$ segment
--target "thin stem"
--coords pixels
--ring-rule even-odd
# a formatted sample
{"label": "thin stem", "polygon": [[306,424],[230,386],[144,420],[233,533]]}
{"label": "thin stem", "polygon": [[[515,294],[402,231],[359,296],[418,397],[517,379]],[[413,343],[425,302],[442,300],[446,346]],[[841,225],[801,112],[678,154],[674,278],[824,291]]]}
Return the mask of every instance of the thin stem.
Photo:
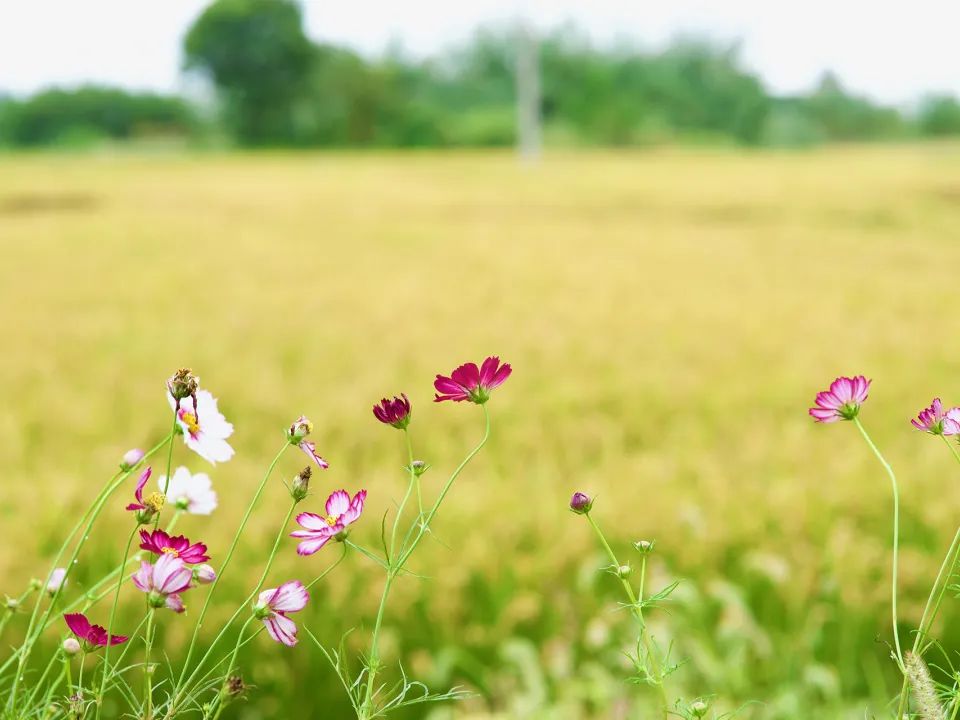
{"label": "thin stem", "polygon": [[[105,691],[109,668],[109,657],[111,645],[108,641],[104,653],[103,670],[100,689],[96,699],[97,708],[95,718],[100,718],[103,701],[103,696]],[[114,621],[117,609],[122,582],[117,582],[116,589],[107,626],[107,630],[108,640],[113,633]],[[139,526],[135,524],[127,541],[120,567],[125,567],[131,546]]]}
{"label": "thin stem", "polygon": [[[222,688],[214,700],[212,709],[216,708],[211,720],[217,720],[225,706],[223,699],[228,695],[228,683],[235,664],[238,653],[243,643],[243,636],[251,622],[256,619],[255,616],[251,616],[244,624],[239,631],[236,644],[230,656]],[[210,717],[209,710],[204,717]]]}
{"label": "thin stem", "polygon": [[[368,673],[364,699],[361,705],[361,720],[365,720],[370,717],[375,691],[375,679],[379,665],[379,655],[378,642],[388,597],[394,580],[417,547],[425,534],[450,488],[458,476],[475,455],[483,448],[490,436],[490,418],[486,404],[482,404],[485,422],[485,431],[482,439],[468,454],[447,480],[434,504],[424,520],[420,523],[418,532],[409,547],[401,549],[399,558],[388,558],[389,565],[371,639],[371,649],[368,658]],[[412,463],[412,449],[409,453],[411,458],[409,467],[411,475],[415,475]],[[392,552],[393,539],[391,539],[391,556]],[[408,486],[407,496],[411,493]],[[403,506],[402,502],[398,514]]]}
{"label": "thin stem", "polygon": [[658,689],[661,697],[663,718],[667,718],[669,714],[669,702],[663,682],[663,678],[656,650],[644,619],[641,604],[643,597],[642,587],[646,569],[646,558],[644,557],[641,569],[641,588],[639,600],[628,580],[619,574],[620,563],[597,523],[589,512],[584,512],[585,516],[594,530],[609,558],[625,592],[634,615],[640,627],[640,635],[656,679],[654,683]]}
{"label": "thin stem", "polygon": [[898,624],[897,598],[899,558],[899,530],[900,526],[899,509],[899,493],[896,476],[892,468],[869,436],[858,417],[854,417],[853,422],[870,448],[889,476],[891,483],[893,495],[893,551],[891,593],[891,614],[892,628],[897,662],[903,672],[903,656],[899,639]]}
{"label": "thin stem", "polygon": [[155,629],[154,624],[155,608],[151,608],[147,618],[147,627],[145,631],[144,696],[145,709],[144,716],[144,720],[153,720],[153,688],[152,681],[153,669],[151,665],[151,659],[153,643],[153,637]]}
{"label": "thin stem", "polygon": [[252,499],[246,510],[226,556],[214,581],[211,586],[201,610],[191,638],[183,668],[174,690],[173,697],[167,717],[172,718],[178,700],[182,691],[181,687],[186,676],[201,627],[212,597],[223,577],[225,571],[239,543],[240,538],[253,511],[277,463],[284,452],[289,446],[289,441],[285,441],[283,446],[271,462]]}
{"label": "thin stem", "polygon": [[416,472],[413,464],[414,460],[411,439],[409,430],[406,426],[403,430],[408,454],[408,469],[410,473],[412,481],[415,483],[418,508],[418,519],[422,518],[423,514],[423,506],[420,480],[419,476]]}
{"label": "thin stem", "polygon": [[[166,466],[166,471],[163,492],[164,498],[166,498],[171,477],[172,459],[174,443],[172,439],[177,434],[178,426],[178,422],[179,400],[174,399],[173,422],[172,427],[170,432],[171,442],[169,443]],[[160,513],[157,513],[154,524],[154,531],[159,527]]]}

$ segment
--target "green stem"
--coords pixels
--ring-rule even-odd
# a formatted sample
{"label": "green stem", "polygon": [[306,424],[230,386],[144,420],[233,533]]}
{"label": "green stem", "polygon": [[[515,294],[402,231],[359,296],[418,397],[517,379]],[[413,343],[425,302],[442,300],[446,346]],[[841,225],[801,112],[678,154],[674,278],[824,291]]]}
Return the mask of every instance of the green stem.
{"label": "green stem", "polygon": [[60,586],[54,593],[50,602],[39,623],[39,629],[35,629],[42,594],[39,595],[33,611],[24,642],[17,652],[0,667],[1,673],[15,657],[19,657],[17,670],[7,705],[8,709],[12,708],[17,694],[19,682],[24,673],[24,669],[37,638],[44,628],[71,573],[78,555],[89,537],[91,529],[110,496],[133,472],[166,443],[172,441],[172,436],[168,436],[148,451],[137,465],[125,471],[115,474],[111,480],[100,492],[92,505],[62,545],[54,561],[52,570],[56,568],[77,529],[86,521],[86,525],[69,561],[65,567],[66,573]]}
{"label": "green stem", "polygon": [[408,428],[403,429],[407,449],[408,459],[408,467],[412,480],[415,484],[419,515],[418,520],[423,518],[423,506],[420,479],[414,468],[414,459],[410,434]]}
{"label": "green stem", "polygon": [[182,692],[182,685],[187,672],[201,627],[212,597],[223,577],[225,571],[239,543],[240,538],[253,511],[274,469],[283,453],[290,445],[289,441],[285,441],[283,446],[271,462],[252,499],[246,510],[226,556],[206,597],[193,632],[182,671],[174,688],[173,697],[167,717],[172,719],[178,701]]}
{"label": "green stem", "polygon": [[644,557],[641,568],[641,587],[639,600],[628,580],[619,575],[620,563],[600,528],[589,512],[583,513],[594,530],[609,558],[628,599],[633,614],[637,620],[640,627],[640,635],[650,661],[652,672],[646,674],[656,676],[654,683],[658,689],[661,698],[663,718],[667,718],[669,714],[669,702],[664,685],[662,673],[654,644],[648,630],[643,614],[640,602],[643,598],[643,586],[646,568],[646,558]]}
{"label": "green stem", "polygon": [[899,493],[896,476],[892,468],[869,436],[858,417],[854,417],[853,421],[868,445],[889,476],[892,488],[894,509],[893,518],[893,550],[891,596],[891,614],[892,628],[897,662],[903,672],[903,656],[899,640],[898,625],[897,597],[899,558],[899,530],[900,526],[899,509]]}
{"label": "green stem", "polygon": [[[402,549],[398,558],[388,558],[389,565],[371,639],[371,648],[368,660],[368,673],[364,699],[361,705],[360,720],[368,720],[371,716],[375,691],[375,679],[379,665],[379,654],[378,643],[387,601],[394,580],[417,547],[425,534],[450,488],[458,476],[477,453],[484,447],[490,436],[490,417],[486,405],[482,404],[485,422],[485,431],[482,439],[468,454],[447,480],[430,511],[420,525],[417,533],[409,547]],[[409,453],[411,458],[409,467],[411,475],[415,475],[412,463],[412,449]],[[397,516],[403,507],[402,502]]]}
{"label": "green stem", "polygon": [[144,716],[144,720],[153,720],[153,686],[152,681],[153,669],[151,665],[151,659],[155,627],[154,624],[155,608],[151,608],[147,618],[147,627],[145,631],[145,635],[144,688],[144,703],[145,707]]}
{"label": "green stem", "polygon": [[[163,490],[164,499],[166,497],[171,477],[172,459],[174,445],[172,438],[176,436],[178,428],[178,419],[179,401],[174,399],[173,422],[172,427],[170,432],[171,440],[169,444],[166,465],[166,471]],[[160,513],[157,513],[154,524],[154,531],[159,527]]]}
{"label": "green stem", "polygon": [[239,631],[238,638],[230,657],[226,672],[224,676],[224,682],[220,692],[213,701],[213,705],[209,711],[205,714],[205,717],[210,717],[210,710],[215,710],[211,720],[217,720],[225,706],[224,699],[228,693],[228,683],[235,664],[238,653],[243,643],[243,637],[248,627],[252,621],[256,619],[255,616],[251,616],[244,624]]}
{"label": "green stem", "polygon": [[[109,641],[104,650],[104,654],[103,669],[100,690],[96,698],[97,707],[95,716],[98,720],[101,715],[102,704],[105,691],[109,668],[109,657],[111,646]],[[122,582],[117,582],[116,589],[107,626],[107,631],[108,639],[113,633],[114,621],[116,614]],[[125,567],[131,546],[139,526],[135,524],[126,544],[120,568]]]}

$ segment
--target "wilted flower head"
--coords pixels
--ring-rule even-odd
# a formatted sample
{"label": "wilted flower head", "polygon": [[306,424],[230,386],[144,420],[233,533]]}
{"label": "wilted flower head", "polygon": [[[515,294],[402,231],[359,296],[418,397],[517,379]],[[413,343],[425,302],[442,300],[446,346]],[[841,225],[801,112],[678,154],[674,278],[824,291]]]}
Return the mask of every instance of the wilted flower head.
{"label": "wilted flower head", "polygon": [[136,447],[127,451],[122,457],[120,465],[121,470],[126,471],[130,470],[136,466],[144,457],[144,452]]}
{"label": "wilted flower head", "polygon": [[106,629],[98,625],[92,625],[83,613],[68,613],[63,616],[70,630],[81,642],[86,653],[107,645],[118,645],[127,641],[128,637],[120,635],[108,635]]}
{"label": "wilted flower head", "polygon": [[411,417],[411,405],[406,395],[401,393],[401,397],[395,397],[391,399],[383,398],[379,404],[373,406],[373,413],[378,420],[383,423],[394,427],[398,429],[405,429],[409,424]]}
{"label": "wilted flower head", "polygon": [[194,582],[195,581],[200,584],[211,584],[217,577],[216,572],[213,567],[208,564],[203,564],[194,567],[192,570]]}
{"label": "wilted flower head", "polygon": [[152,531],[140,530],[140,548],[157,555],[168,555],[182,560],[188,564],[205,563],[210,558],[206,554],[207,546],[203,543],[191,544],[189,540],[183,535],[172,537],[162,529]]}
{"label": "wilted flower head", "polygon": [[133,584],[148,596],[148,603],[155,608],[166,607],[178,613],[183,612],[185,608],[179,594],[190,587],[194,574],[181,558],[168,554],[160,556],[154,564],[142,560],[140,569],[132,577]]}
{"label": "wilted flower head", "polygon": [[195,376],[189,368],[181,368],[174,373],[167,381],[167,388],[172,398],[177,401],[187,398],[195,398],[199,385],[199,378]]}
{"label": "wilted flower head", "polygon": [[918,429],[936,435],[953,435],[960,434],[960,408],[953,408],[944,412],[940,398],[935,398],[932,402],[931,406],[921,411],[915,419],[911,420],[911,424]]}
{"label": "wilted flower head", "polygon": [[313,431],[313,423],[305,416],[301,415],[298,419],[293,422],[289,428],[288,435],[292,444],[297,444],[306,437]]}
{"label": "wilted flower head", "polygon": [[46,586],[46,592],[52,596],[66,584],[66,568],[55,568],[48,579]]}
{"label": "wilted flower head", "polygon": [[302,539],[297,548],[297,553],[301,555],[310,555],[316,552],[332,539],[341,540],[345,538],[348,526],[357,520],[362,512],[366,495],[365,489],[360,491],[351,499],[346,490],[337,490],[328,497],[325,507],[326,517],[307,512],[298,514],[296,520],[305,530],[291,532],[291,537]]}
{"label": "wilted flower head", "polygon": [[226,686],[227,694],[232,697],[237,697],[243,694],[247,689],[247,687],[240,675],[236,674],[231,676],[227,679]]}
{"label": "wilted flower head", "polygon": [[211,478],[205,473],[192,474],[187,467],[180,466],[170,478],[168,483],[166,476],[159,476],[158,481],[158,486],[165,494],[168,501],[174,504],[176,508],[197,515],[210,515],[218,505],[217,493],[212,488]]}
{"label": "wilted flower head", "polygon": [[295,476],[290,487],[291,496],[295,502],[300,502],[308,496],[309,492],[309,483],[312,476],[312,469],[308,465]]}
{"label": "wilted flower head", "polygon": [[218,410],[218,402],[209,391],[201,390],[192,395],[177,400],[168,395],[170,403],[177,411],[178,426],[183,434],[185,445],[212,464],[228,461],[234,454],[234,450],[225,440],[233,434],[233,427]]}
{"label": "wilted flower head", "polygon": [[815,400],[815,407],[809,408],[809,413],[817,422],[830,423],[840,420],[851,420],[857,416],[861,405],[868,398],[868,392],[871,381],[860,375],[851,378],[847,377],[840,377],[834,380],[828,391],[818,393]]}
{"label": "wilted flower head", "polygon": [[436,391],[435,402],[450,400],[458,402],[467,400],[479,404],[486,403],[492,390],[499,386],[510,376],[512,369],[509,364],[500,365],[498,356],[487,357],[479,369],[475,363],[467,363],[456,368],[449,377],[437,375],[434,384]]}
{"label": "wilted flower head", "polygon": [[303,610],[309,600],[309,595],[303,584],[298,581],[288,581],[277,588],[264,590],[259,596],[258,601],[253,609],[255,616],[263,621],[270,636],[276,641],[292,647],[297,644],[297,626],[286,614]]}
{"label": "wilted flower head", "polygon": [[591,510],[593,501],[587,494],[578,491],[572,495],[569,505],[571,510],[578,514],[586,514]]}
{"label": "wilted flower head", "polygon": [[138,480],[135,490],[135,502],[131,503],[126,506],[126,510],[135,512],[138,523],[143,524],[150,522],[154,515],[162,509],[165,499],[162,493],[152,493],[146,498],[143,497],[143,490],[152,473],[151,467],[147,467]]}

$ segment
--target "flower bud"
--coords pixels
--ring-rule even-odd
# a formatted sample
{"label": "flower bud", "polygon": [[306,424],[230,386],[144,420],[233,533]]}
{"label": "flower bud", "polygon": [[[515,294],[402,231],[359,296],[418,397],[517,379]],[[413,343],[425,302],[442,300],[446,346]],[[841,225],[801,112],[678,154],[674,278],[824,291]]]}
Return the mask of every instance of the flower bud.
{"label": "flower bud", "polygon": [[37,578],[31,578],[29,585],[31,591],[35,591],[40,589],[44,586],[41,580]]}
{"label": "flower bud", "polygon": [[422,460],[414,460],[409,467],[405,468],[409,473],[411,469],[416,477],[420,477],[429,469],[430,465]]}
{"label": "flower bud", "polygon": [[7,610],[11,612],[15,612],[19,607],[19,601],[15,598],[7,597],[5,605]]}
{"label": "flower bud", "polygon": [[52,572],[46,586],[46,592],[52,596],[58,592],[65,583],[66,572],[66,568],[55,568]]}
{"label": "flower bud", "polygon": [[300,502],[306,498],[309,492],[309,485],[312,474],[312,470],[308,465],[294,477],[290,489],[291,496],[295,502]]}
{"label": "flower bud", "polygon": [[701,718],[706,714],[708,707],[707,703],[702,700],[698,700],[691,703],[690,707],[690,711],[695,718]]}
{"label": "flower bud", "polygon": [[168,379],[167,383],[167,387],[174,400],[178,402],[184,398],[189,397],[195,397],[199,386],[199,378],[193,375],[192,371],[188,368],[181,368]]}
{"label": "flower bud", "polygon": [[574,513],[581,514],[587,514],[591,509],[594,501],[586,494],[578,491],[574,493],[571,498],[569,506]]}
{"label": "flower bud", "polygon": [[62,644],[62,651],[69,656],[73,656],[77,654],[81,651],[81,646],[78,640],[71,637],[64,640]]}
{"label": "flower bud", "polygon": [[302,415],[290,426],[288,433],[288,437],[293,444],[297,444],[309,435],[313,429],[313,424],[309,419]]}
{"label": "flower bud", "polygon": [[240,675],[232,675],[227,679],[226,686],[226,692],[229,697],[237,697],[243,694],[247,688]]}
{"label": "flower bud", "polygon": [[642,554],[648,554],[652,552],[654,548],[655,542],[645,540],[641,540],[634,543],[635,549]]}
{"label": "flower bud", "polygon": [[144,452],[136,447],[127,451],[121,458],[120,467],[122,471],[128,471],[134,468],[144,458]]}
{"label": "flower bud", "polygon": [[626,579],[631,574],[632,570],[631,566],[627,564],[619,566],[620,567],[616,568],[615,573],[618,577],[622,579]]}
{"label": "flower bud", "polygon": [[200,584],[208,584],[213,582],[217,578],[216,571],[208,564],[203,564],[193,568],[193,577],[196,582]]}

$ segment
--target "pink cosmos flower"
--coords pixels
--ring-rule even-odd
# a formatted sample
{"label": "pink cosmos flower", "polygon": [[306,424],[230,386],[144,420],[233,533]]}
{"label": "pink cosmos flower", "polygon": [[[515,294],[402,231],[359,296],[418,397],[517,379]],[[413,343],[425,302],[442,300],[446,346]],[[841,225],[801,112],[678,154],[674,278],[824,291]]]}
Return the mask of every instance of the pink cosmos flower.
{"label": "pink cosmos flower", "polygon": [[286,614],[304,610],[309,600],[309,595],[303,584],[298,581],[288,581],[277,588],[265,590],[259,594],[258,602],[254,607],[254,615],[263,621],[269,634],[275,641],[291,647],[297,644],[297,626]]}
{"label": "pink cosmos flower", "polygon": [[168,555],[179,559],[188,564],[194,564],[203,563],[210,559],[206,554],[207,546],[203,543],[191,544],[189,540],[183,535],[172,537],[163,530],[159,529],[152,532],[140,530],[141,542],[139,548],[158,555]]}
{"label": "pink cosmos flower", "polygon": [[944,412],[940,398],[935,398],[932,402],[931,406],[921,411],[915,419],[911,420],[911,424],[918,429],[936,435],[955,435],[960,433],[960,408],[953,408]]}
{"label": "pink cosmos flower", "polygon": [[342,489],[334,492],[328,497],[325,507],[326,517],[307,512],[301,513],[295,519],[305,530],[291,532],[291,537],[302,539],[297,548],[297,553],[304,556],[314,554],[332,539],[341,540],[346,537],[346,528],[361,516],[367,491],[361,490],[351,499],[348,493]]}
{"label": "pink cosmos flower", "polygon": [[177,401],[168,392],[167,397],[171,406],[177,408],[178,423],[184,437],[185,445],[212,464],[228,461],[234,454],[234,450],[225,440],[233,434],[233,427],[218,410],[217,401],[208,390],[199,390],[194,397],[184,397]]}
{"label": "pink cosmos flower", "polygon": [[112,646],[124,643],[128,640],[128,636],[116,635],[109,635],[104,627],[97,625],[92,625],[83,613],[68,613],[63,616],[71,632],[83,643],[84,651],[89,652],[108,645]]}
{"label": "pink cosmos flower", "polygon": [[401,397],[394,397],[393,399],[383,398],[379,404],[373,406],[373,413],[378,420],[383,423],[394,427],[398,429],[405,429],[409,424],[411,416],[411,405],[406,395],[401,393]]}
{"label": "pink cosmos flower", "polygon": [[162,475],[158,479],[158,486],[164,493],[168,502],[172,503],[179,509],[195,515],[210,515],[218,505],[218,498],[216,493],[212,488],[212,483],[210,477],[204,473],[191,474],[188,468],[180,466],[169,479]]}
{"label": "pink cosmos flower", "polygon": [[434,384],[436,391],[435,402],[450,400],[458,402],[466,400],[483,405],[489,398],[491,391],[500,385],[510,376],[512,369],[509,364],[501,365],[498,356],[487,357],[479,369],[475,363],[464,364],[453,371],[450,377],[437,375]]}
{"label": "pink cosmos flower", "polygon": [[180,614],[186,609],[179,594],[190,588],[194,574],[181,558],[168,554],[160,556],[154,564],[142,560],[140,569],[131,578],[137,588],[148,595],[148,602],[153,608],[166,607]]}
{"label": "pink cosmos flower", "polygon": [[309,441],[305,438],[313,431],[313,424],[309,419],[302,415],[290,426],[287,432],[287,436],[291,444],[296,445],[321,469],[326,469],[330,466],[327,461],[317,454],[315,444],[311,441]]}
{"label": "pink cosmos flower", "polygon": [[815,406],[809,409],[809,413],[817,422],[830,423],[840,420],[851,420],[858,415],[860,407],[866,400],[871,381],[861,375],[853,377],[840,377],[834,380],[828,391],[821,392],[816,395]]}

